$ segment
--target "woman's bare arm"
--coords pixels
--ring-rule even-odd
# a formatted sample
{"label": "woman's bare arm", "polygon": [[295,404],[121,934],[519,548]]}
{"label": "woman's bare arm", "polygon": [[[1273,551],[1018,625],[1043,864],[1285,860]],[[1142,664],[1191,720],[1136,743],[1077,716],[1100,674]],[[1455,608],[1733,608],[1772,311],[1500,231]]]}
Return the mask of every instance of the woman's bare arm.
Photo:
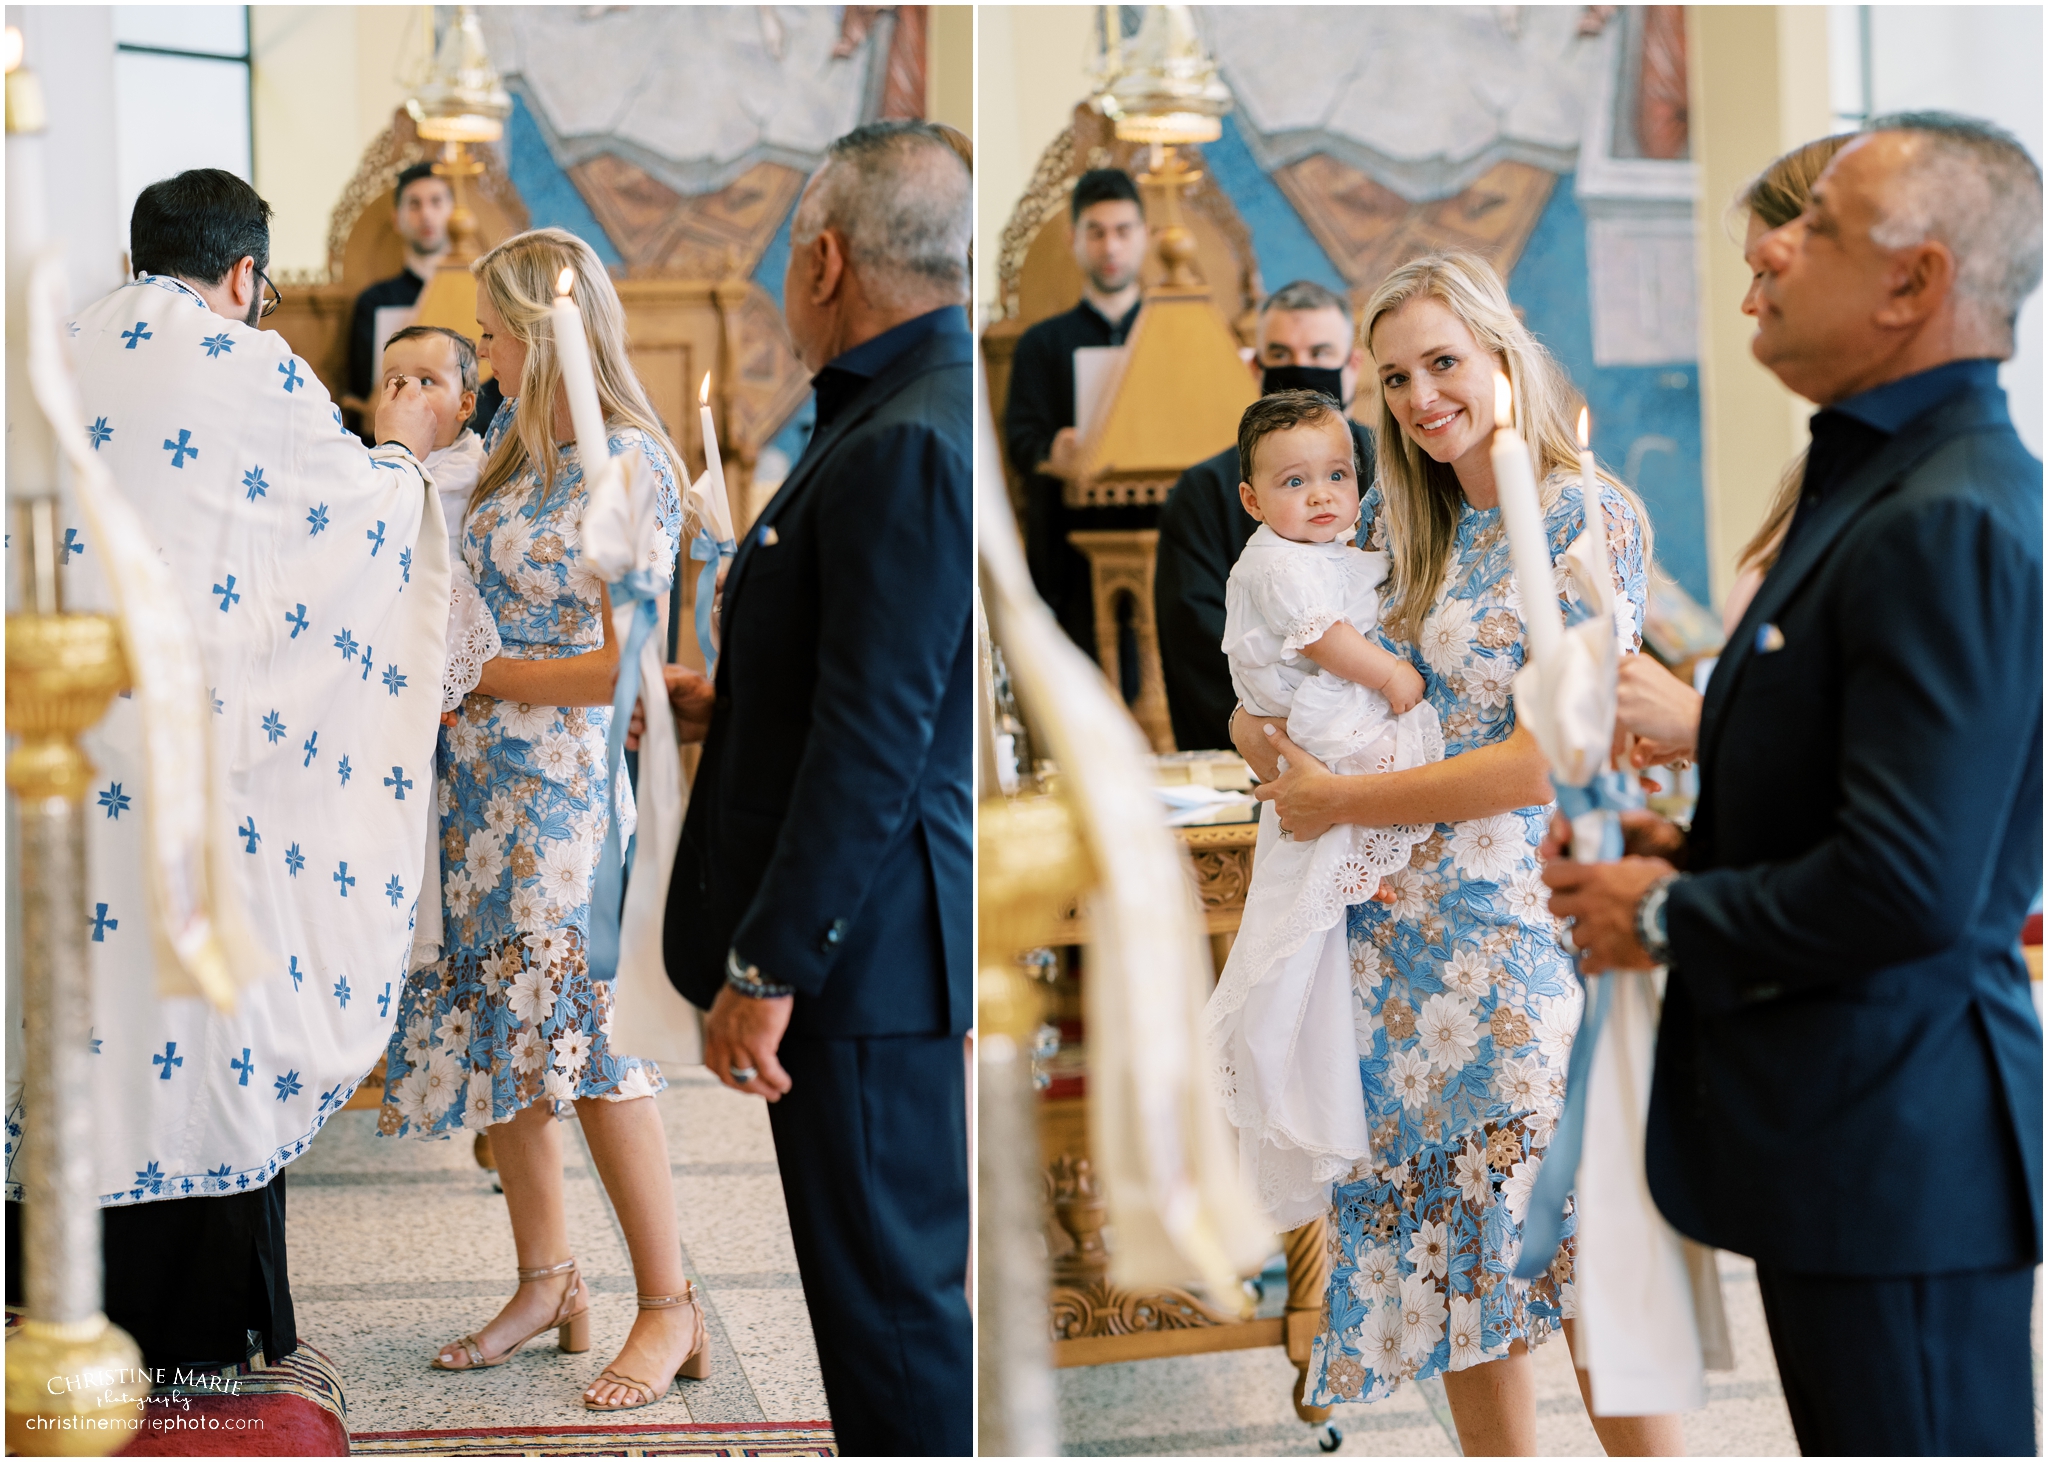
{"label": "woman's bare arm", "polygon": [[[1340,823],[1373,826],[1466,820],[1544,804],[1552,799],[1547,762],[1532,735],[1519,726],[1505,741],[1411,770],[1364,776],[1336,776],[1286,738],[1283,725],[1274,719],[1254,717],[1240,709],[1232,723],[1234,740],[1263,783],[1255,795],[1273,802],[1282,828],[1296,838],[1309,839]],[[1277,772],[1277,759],[1283,755],[1289,764],[1286,772]]]}
{"label": "woman's bare arm", "polygon": [[578,655],[546,660],[517,660],[501,655],[485,663],[475,693],[517,703],[571,707],[610,706],[618,667],[618,648],[615,643],[608,589],[601,588],[601,609],[605,635],[602,646]]}

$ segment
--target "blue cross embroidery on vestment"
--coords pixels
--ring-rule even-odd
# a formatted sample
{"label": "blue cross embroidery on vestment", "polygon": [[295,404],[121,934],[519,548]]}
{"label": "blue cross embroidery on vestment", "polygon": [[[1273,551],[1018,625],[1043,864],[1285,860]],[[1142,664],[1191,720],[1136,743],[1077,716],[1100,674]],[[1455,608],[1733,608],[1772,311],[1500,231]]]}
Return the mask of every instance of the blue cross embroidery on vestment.
{"label": "blue cross embroidery on vestment", "polygon": [[337,871],[332,877],[340,887],[340,895],[345,899],[348,895],[348,891],[358,880],[347,872],[347,862],[342,860]]}
{"label": "blue cross embroidery on vestment", "polygon": [[67,323],[68,333],[72,338],[76,338],[81,332],[81,327],[74,321]]}
{"label": "blue cross embroidery on vestment", "polygon": [[115,433],[109,425],[106,416],[99,416],[87,429],[91,447],[96,451]]}
{"label": "blue cross embroidery on vestment", "polygon": [[160,1079],[167,1081],[171,1078],[173,1066],[181,1067],[184,1063],[184,1058],[176,1055],[176,1041],[168,1041],[165,1052],[151,1057],[152,1063],[162,1066]]}
{"label": "blue cross embroidery on vestment", "polygon": [[242,478],[242,485],[248,490],[247,497],[250,502],[259,496],[267,495],[268,484],[259,465],[251,468]]}
{"label": "blue cross embroidery on vestment", "polygon": [[409,584],[412,555],[411,547],[407,547],[401,551],[400,560],[403,582]]}
{"label": "blue cross embroidery on vestment", "polygon": [[338,765],[338,770],[340,777],[340,784],[345,787],[352,774],[349,758],[344,754]]}
{"label": "blue cross embroidery on vestment", "polygon": [[92,920],[93,930],[91,937],[93,942],[105,942],[105,932],[109,929],[119,929],[119,920],[108,917],[108,905],[102,902],[95,905],[95,912]]}
{"label": "blue cross embroidery on vestment", "polygon": [[245,825],[236,829],[236,834],[246,839],[245,853],[255,854],[261,835],[256,830],[252,814],[245,818]]}
{"label": "blue cross embroidery on vestment", "polygon": [[357,642],[349,631],[345,627],[334,637],[334,645],[344,656],[345,660],[354,660],[357,648]]}
{"label": "blue cross embroidery on vestment", "polygon": [[82,555],[85,550],[83,543],[78,540],[78,530],[74,528],[66,528],[63,546],[64,555],[60,563],[60,567],[68,564],[71,554],[76,553]]}
{"label": "blue cross embroidery on vestment", "polygon": [[311,526],[309,536],[315,536],[328,525],[328,510],[326,505],[322,503],[317,505],[308,515],[308,521]]}
{"label": "blue cross embroidery on vestment", "polygon": [[391,996],[392,982],[386,981],[382,993],[378,996],[379,1018],[388,1018]]}
{"label": "blue cross embroidery on vestment", "polygon": [[121,332],[122,337],[126,342],[125,348],[129,350],[135,350],[141,340],[153,338],[153,333],[147,328],[147,322],[138,320],[135,326],[130,330]]}
{"label": "blue cross embroidery on vestment", "polygon": [[299,969],[297,955],[292,955],[289,961],[288,973],[294,984],[295,994],[300,988],[305,972]]}
{"label": "blue cross embroidery on vestment", "polygon": [[217,1169],[207,1171],[205,1176],[210,1179],[218,1180],[224,1190],[227,1186],[227,1180],[232,1173],[231,1165],[225,1162]]}
{"label": "blue cross embroidery on vestment", "polygon": [[295,358],[277,367],[278,372],[286,377],[282,387],[289,393],[293,392],[297,386],[305,384],[305,379],[299,376],[296,369],[296,360]]}
{"label": "blue cross embroidery on vestment", "polygon": [[353,993],[344,974],[337,982],[333,989],[333,993],[341,1005],[345,1009],[351,994]]}
{"label": "blue cross embroidery on vestment", "polygon": [[291,639],[295,640],[308,625],[308,619],[305,605],[301,603],[296,606],[295,611],[288,613],[284,616],[286,622],[292,625]]}
{"label": "blue cross embroidery on vestment", "polygon": [[289,876],[295,878],[305,865],[306,860],[297,843],[292,843],[284,854]]}
{"label": "blue cross embroidery on vestment", "polygon": [[383,779],[383,785],[395,787],[395,800],[404,800],[406,790],[414,785],[414,781],[403,776],[402,766],[393,766],[392,775]]}
{"label": "blue cross embroidery on vestment", "polygon": [[371,556],[375,557],[379,549],[384,545],[386,524],[384,520],[378,520],[374,530],[366,530],[366,538],[372,542]]}
{"label": "blue cross embroidery on vestment", "polygon": [[368,675],[373,668],[373,647],[365,643],[362,653],[363,670],[359,679],[366,682]]}
{"label": "blue cross embroidery on vestment", "polygon": [[98,797],[98,805],[104,808],[109,819],[117,820],[121,813],[129,808],[132,798],[123,791],[121,783],[116,782],[101,790]]}
{"label": "blue cross embroidery on vestment", "polygon": [[394,909],[404,896],[403,886],[398,876],[394,874],[387,884],[384,891]]}
{"label": "blue cross embroidery on vestment", "polygon": [[152,1160],[145,1170],[136,1171],[135,1180],[142,1188],[153,1192],[161,1189],[164,1176],[157,1161]]}
{"label": "blue cross embroidery on vestment", "polygon": [[176,441],[166,438],[162,444],[164,449],[173,453],[172,465],[176,468],[182,469],[185,457],[199,455],[199,449],[190,445],[191,433],[188,429],[179,429]]}
{"label": "blue cross embroidery on vestment", "polygon": [[249,1180],[247,1173],[237,1176],[237,1187],[246,1190]]}
{"label": "blue cross embroidery on vestment", "polygon": [[264,719],[262,728],[271,744],[275,744],[284,734],[287,728],[274,708]]}
{"label": "blue cross embroidery on vestment", "polygon": [[382,678],[382,682],[393,697],[397,696],[400,690],[407,685],[407,677],[399,671],[395,664],[390,664]]}
{"label": "blue cross embroidery on vestment", "polygon": [[318,733],[316,728],[311,734],[302,747],[306,757],[301,767],[310,767],[311,762],[317,754],[317,737]]}
{"label": "blue cross embroidery on vestment", "polygon": [[90,1054],[96,1055],[101,1054],[101,1047],[103,1043],[103,1038],[98,1038],[92,1035],[91,1031],[97,1027],[89,1027],[88,1043],[90,1048]]}
{"label": "blue cross embroidery on vestment", "polygon": [[208,694],[215,714],[223,714],[224,703],[215,693],[215,687],[208,687]]}
{"label": "blue cross embroidery on vestment", "polygon": [[225,331],[205,338],[201,342],[210,359],[216,359],[223,353],[232,351],[234,342]]}
{"label": "blue cross embroidery on vestment", "polygon": [[230,1064],[231,1069],[238,1069],[240,1073],[238,1085],[246,1087],[254,1065],[250,1060],[250,1048],[244,1047],[239,1060],[231,1059]]}
{"label": "blue cross embroidery on vestment", "polygon": [[231,604],[238,602],[242,596],[235,590],[236,576],[228,574],[225,585],[217,584],[212,587],[212,592],[223,596],[219,607],[222,613],[228,612]]}
{"label": "blue cross embroidery on vestment", "polygon": [[277,1099],[281,1103],[298,1094],[302,1090],[297,1071],[293,1069],[275,1080]]}

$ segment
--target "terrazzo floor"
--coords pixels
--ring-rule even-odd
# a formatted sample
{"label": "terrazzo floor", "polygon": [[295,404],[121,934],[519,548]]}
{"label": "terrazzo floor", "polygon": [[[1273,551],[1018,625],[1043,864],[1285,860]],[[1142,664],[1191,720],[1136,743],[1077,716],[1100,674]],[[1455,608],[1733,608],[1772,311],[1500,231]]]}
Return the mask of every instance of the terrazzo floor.
{"label": "terrazzo floor", "polygon": [[[300,1334],[335,1358],[345,1382],[351,1432],[442,1428],[589,1426],[608,1419],[581,1407],[580,1391],[617,1353],[633,1320],[635,1286],[622,1237],[574,1121],[565,1122],[567,1216],[572,1242],[592,1294],[594,1337],[590,1352],[565,1356],[546,1335],[502,1366],[466,1375],[432,1371],[427,1363],[441,1345],[486,1323],[515,1288],[515,1257],[504,1199],[474,1160],[469,1138],[430,1143],[377,1137],[374,1111],[352,1111],[331,1120],[288,1176],[289,1263]],[[668,1073],[670,1087],[656,1098],[665,1125],[685,1268],[705,1300],[712,1360],[709,1379],[678,1382],[663,1400],[618,1420],[637,1425],[768,1421],[824,1422],[828,1415],[763,1103],[726,1089],[697,1067]]]}
{"label": "terrazzo floor", "polygon": [[[1319,1456],[1314,1434],[1295,1417],[1290,1400],[1295,1372],[1278,1347],[1062,1370],[1055,1372],[1063,1452],[1081,1456]],[[1708,1406],[1683,1418],[1687,1452],[1697,1456],[1795,1456],[1798,1452],[1773,1361],[1752,1263],[1723,1253],[1720,1270],[1737,1369],[1708,1373]],[[1378,1405],[1336,1407],[1331,1418],[1344,1436],[1336,1456],[1458,1456],[1451,1418],[1439,1382],[1433,1389],[1406,1384]],[[1536,1349],[1538,1455],[1604,1456],[1580,1398],[1567,1349],[1560,1336]],[[2040,1287],[2037,1280],[2035,1367],[2038,1429],[2040,1385]]]}

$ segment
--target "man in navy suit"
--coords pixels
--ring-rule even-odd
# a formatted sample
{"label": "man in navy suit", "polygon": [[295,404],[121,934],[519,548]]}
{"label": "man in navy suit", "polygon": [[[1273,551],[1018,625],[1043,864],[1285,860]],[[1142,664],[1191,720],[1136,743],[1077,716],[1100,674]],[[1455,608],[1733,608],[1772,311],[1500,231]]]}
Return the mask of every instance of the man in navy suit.
{"label": "man in navy suit", "polygon": [[1782,551],[1711,676],[1700,727],[1701,798],[1689,837],[1652,820],[1633,828],[1636,856],[1600,866],[1550,863],[1551,906],[1592,970],[1670,966],[1647,1137],[1649,1186],[1672,1225],[1702,1242],[1753,1256],[1780,1374],[1801,1449],[1810,1454],[2033,1454],[2030,1312],[2041,1230],[2042,1036],[2017,938],[2042,877],[2042,468],[2016,437],[1997,378],[2020,304],[2041,278],[2041,172],[2013,138],[1986,125],[1936,113],[1874,120],[1817,181],[1810,211],[1752,246],[1763,299],[1753,353],[1792,390],[1819,403],[1801,498]]}
{"label": "man in navy suit", "polygon": [[[963,1038],[972,1020],[971,592],[971,341],[965,311],[971,231],[971,175],[937,127],[873,123],[836,141],[795,213],[783,306],[799,355],[816,374],[817,424],[803,456],[745,536],[723,589],[719,654],[704,746],[671,885],[664,949],[672,982],[707,1014],[705,1063],[726,1085],[767,1099],[791,1225],[837,1441],[844,1455],[964,1455],[972,1451],[972,1324],[964,1293],[969,1216]],[[704,678],[671,667],[671,700],[687,725],[704,722]]]}

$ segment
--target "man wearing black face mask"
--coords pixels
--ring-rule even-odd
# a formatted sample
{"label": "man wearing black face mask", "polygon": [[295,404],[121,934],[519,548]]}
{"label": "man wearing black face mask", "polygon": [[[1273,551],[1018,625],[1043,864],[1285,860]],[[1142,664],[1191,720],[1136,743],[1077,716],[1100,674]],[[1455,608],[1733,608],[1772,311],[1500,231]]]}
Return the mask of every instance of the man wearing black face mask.
{"label": "man wearing black face mask", "polygon": [[[1183,472],[1160,511],[1154,603],[1174,742],[1181,749],[1230,748],[1228,723],[1237,702],[1223,651],[1225,582],[1245,543],[1259,525],[1240,505],[1238,453],[1234,445]],[[1343,296],[1311,281],[1295,281],[1270,294],[1260,307],[1252,370],[1265,394],[1288,389],[1316,389],[1350,407],[1364,356],[1355,343],[1351,308]],[[1370,432],[1355,421],[1349,423],[1356,448],[1361,492],[1374,481],[1374,448]]]}

